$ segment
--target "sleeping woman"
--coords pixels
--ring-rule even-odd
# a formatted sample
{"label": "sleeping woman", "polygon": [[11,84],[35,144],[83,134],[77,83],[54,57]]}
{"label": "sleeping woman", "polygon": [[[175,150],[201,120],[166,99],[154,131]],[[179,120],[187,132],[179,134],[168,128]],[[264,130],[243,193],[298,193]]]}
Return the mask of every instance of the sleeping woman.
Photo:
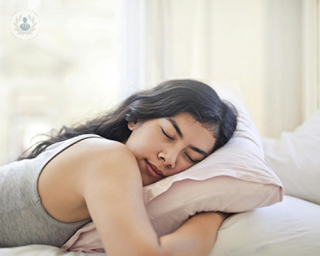
{"label": "sleeping woman", "polygon": [[143,187],[175,174],[182,172],[204,159],[213,152],[227,143],[234,133],[237,124],[236,111],[232,105],[222,101],[211,87],[201,82],[193,80],[169,80],[149,90],[136,93],[127,98],[117,109],[75,127],[64,127],[55,135],[37,145],[33,151],[14,162],[0,168],[0,247],[10,247],[37,244],[42,244],[60,247],[80,228],[90,221],[94,222],[108,256],[131,256],[207,255],[214,244],[218,230],[223,222],[229,215],[224,213],[214,212],[199,213],[192,217],[173,233],[158,237],[149,220],[143,198]]}

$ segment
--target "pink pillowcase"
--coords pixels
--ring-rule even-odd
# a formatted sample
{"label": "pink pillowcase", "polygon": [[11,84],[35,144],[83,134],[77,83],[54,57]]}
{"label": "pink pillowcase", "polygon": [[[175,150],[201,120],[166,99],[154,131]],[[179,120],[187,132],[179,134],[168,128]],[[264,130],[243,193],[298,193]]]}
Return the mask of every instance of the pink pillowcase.
{"label": "pink pillowcase", "polygon": [[[179,227],[191,216],[198,212],[207,211],[240,212],[247,211],[260,207],[268,206],[282,201],[283,195],[283,187],[281,181],[275,174],[271,168],[264,160],[264,154],[260,136],[253,122],[249,113],[244,106],[242,101],[241,94],[237,85],[230,83],[220,83],[211,84],[221,98],[229,101],[234,104],[238,111],[239,115],[237,128],[233,138],[224,146],[201,162],[189,169],[176,175],[168,177],[156,183],[144,187],[144,197],[147,210],[152,224],[156,232],[160,236],[173,232]],[[74,250],[77,247],[72,247],[72,242],[68,243],[62,248]],[[86,234],[91,234],[96,231],[94,228]],[[90,245],[82,242],[82,246],[87,245],[87,250]],[[85,234],[83,234],[83,242],[85,242]]]}
{"label": "pink pillowcase", "polygon": [[97,231],[93,222],[90,222],[76,232],[61,248],[67,251],[83,252],[88,253],[101,253],[105,252],[102,242]]}

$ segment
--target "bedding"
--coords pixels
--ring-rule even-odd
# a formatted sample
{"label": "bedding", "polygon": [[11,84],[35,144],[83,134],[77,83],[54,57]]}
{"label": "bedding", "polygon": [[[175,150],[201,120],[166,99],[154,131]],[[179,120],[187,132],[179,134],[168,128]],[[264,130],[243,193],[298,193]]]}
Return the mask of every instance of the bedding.
{"label": "bedding", "polygon": [[59,248],[51,246],[43,245],[27,245],[29,246],[24,246],[12,248],[8,248],[0,249],[0,255],[3,256],[106,256],[106,254],[104,253],[93,253],[71,252],[66,252],[63,250]]}
{"label": "bedding", "polygon": [[280,139],[263,138],[263,143],[265,154],[265,159],[273,168],[283,183],[285,194],[320,204],[320,109],[318,109],[310,118],[292,132],[283,132]]}
{"label": "bedding", "polygon": [[[272,255],[283,256],[300,256],[304,255],[313,256],[320,256],[320,205],[308,202],[303,200],[288,196],[284,196],[284,200],[280,203],[246,212],[236,214],[232,216],[223,223],[219,231],[215,245],[208,256],[268,256]],[[62,249],[50,246],[40,245],[30,245],[16,248],[0,249],[0,256],[103,256],[108,254],[100,253],[66,252]]]}
{"label": "bedding", "polygon": [[247,256],[251,255],[258,256],[269,256],[273,255],[280,256],[320,256],[320,206],[303,200],[288,196],[284,196],[283,202],[267,207],[256,209],[250,212],[240,213],[233,216],[225,221],[219,231],[216,243],[208,256]]}

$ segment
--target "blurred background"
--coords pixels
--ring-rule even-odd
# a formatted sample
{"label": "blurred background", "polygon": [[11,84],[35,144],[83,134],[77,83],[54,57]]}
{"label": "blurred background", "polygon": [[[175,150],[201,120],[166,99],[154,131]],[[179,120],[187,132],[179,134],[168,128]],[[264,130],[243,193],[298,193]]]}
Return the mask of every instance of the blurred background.
{"label": "blurred background", "polygon": [[[0,165],[13,161],[27,148],[44,137],[34,135],[41,133],[50,133],[51,129],[82,122],[114,106],[122,99],[134,91],[152,87],[164,80],[176,78],[194,78],[209,81],[235,80],[239,82],[246,106],[250,112],[261,136],[278,138],[282,132],[293,130],[320,107],[319,59],[320,49],[320,11],[319,0],[48,0],[0,0]],[[30,10],[36,13],[40,20],[40,32],[34,39],[20,40],[13,36],[10,30],[10,18],[19,10]]]}

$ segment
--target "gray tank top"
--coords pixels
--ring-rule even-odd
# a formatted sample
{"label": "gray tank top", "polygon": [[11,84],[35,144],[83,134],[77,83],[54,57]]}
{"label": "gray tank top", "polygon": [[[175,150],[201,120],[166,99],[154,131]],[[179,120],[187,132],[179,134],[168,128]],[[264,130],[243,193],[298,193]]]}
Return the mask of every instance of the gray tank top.
{"label": "gray tank top", "polygon": [[77,222],[67,223],[56,220],[46,211],[42,204],[38,191],[38,179],[41,172],[48,162],[61,152],[67,148],[83,139],[95,137],[102,137],[92,134],[81,135],[52,145],[34,159],[28,159],[11,163],[7,165],[0,167],[0,247],[10,247],[34,244],[42,244],[60,247],[80,228],[92,220],[90,219]]}

